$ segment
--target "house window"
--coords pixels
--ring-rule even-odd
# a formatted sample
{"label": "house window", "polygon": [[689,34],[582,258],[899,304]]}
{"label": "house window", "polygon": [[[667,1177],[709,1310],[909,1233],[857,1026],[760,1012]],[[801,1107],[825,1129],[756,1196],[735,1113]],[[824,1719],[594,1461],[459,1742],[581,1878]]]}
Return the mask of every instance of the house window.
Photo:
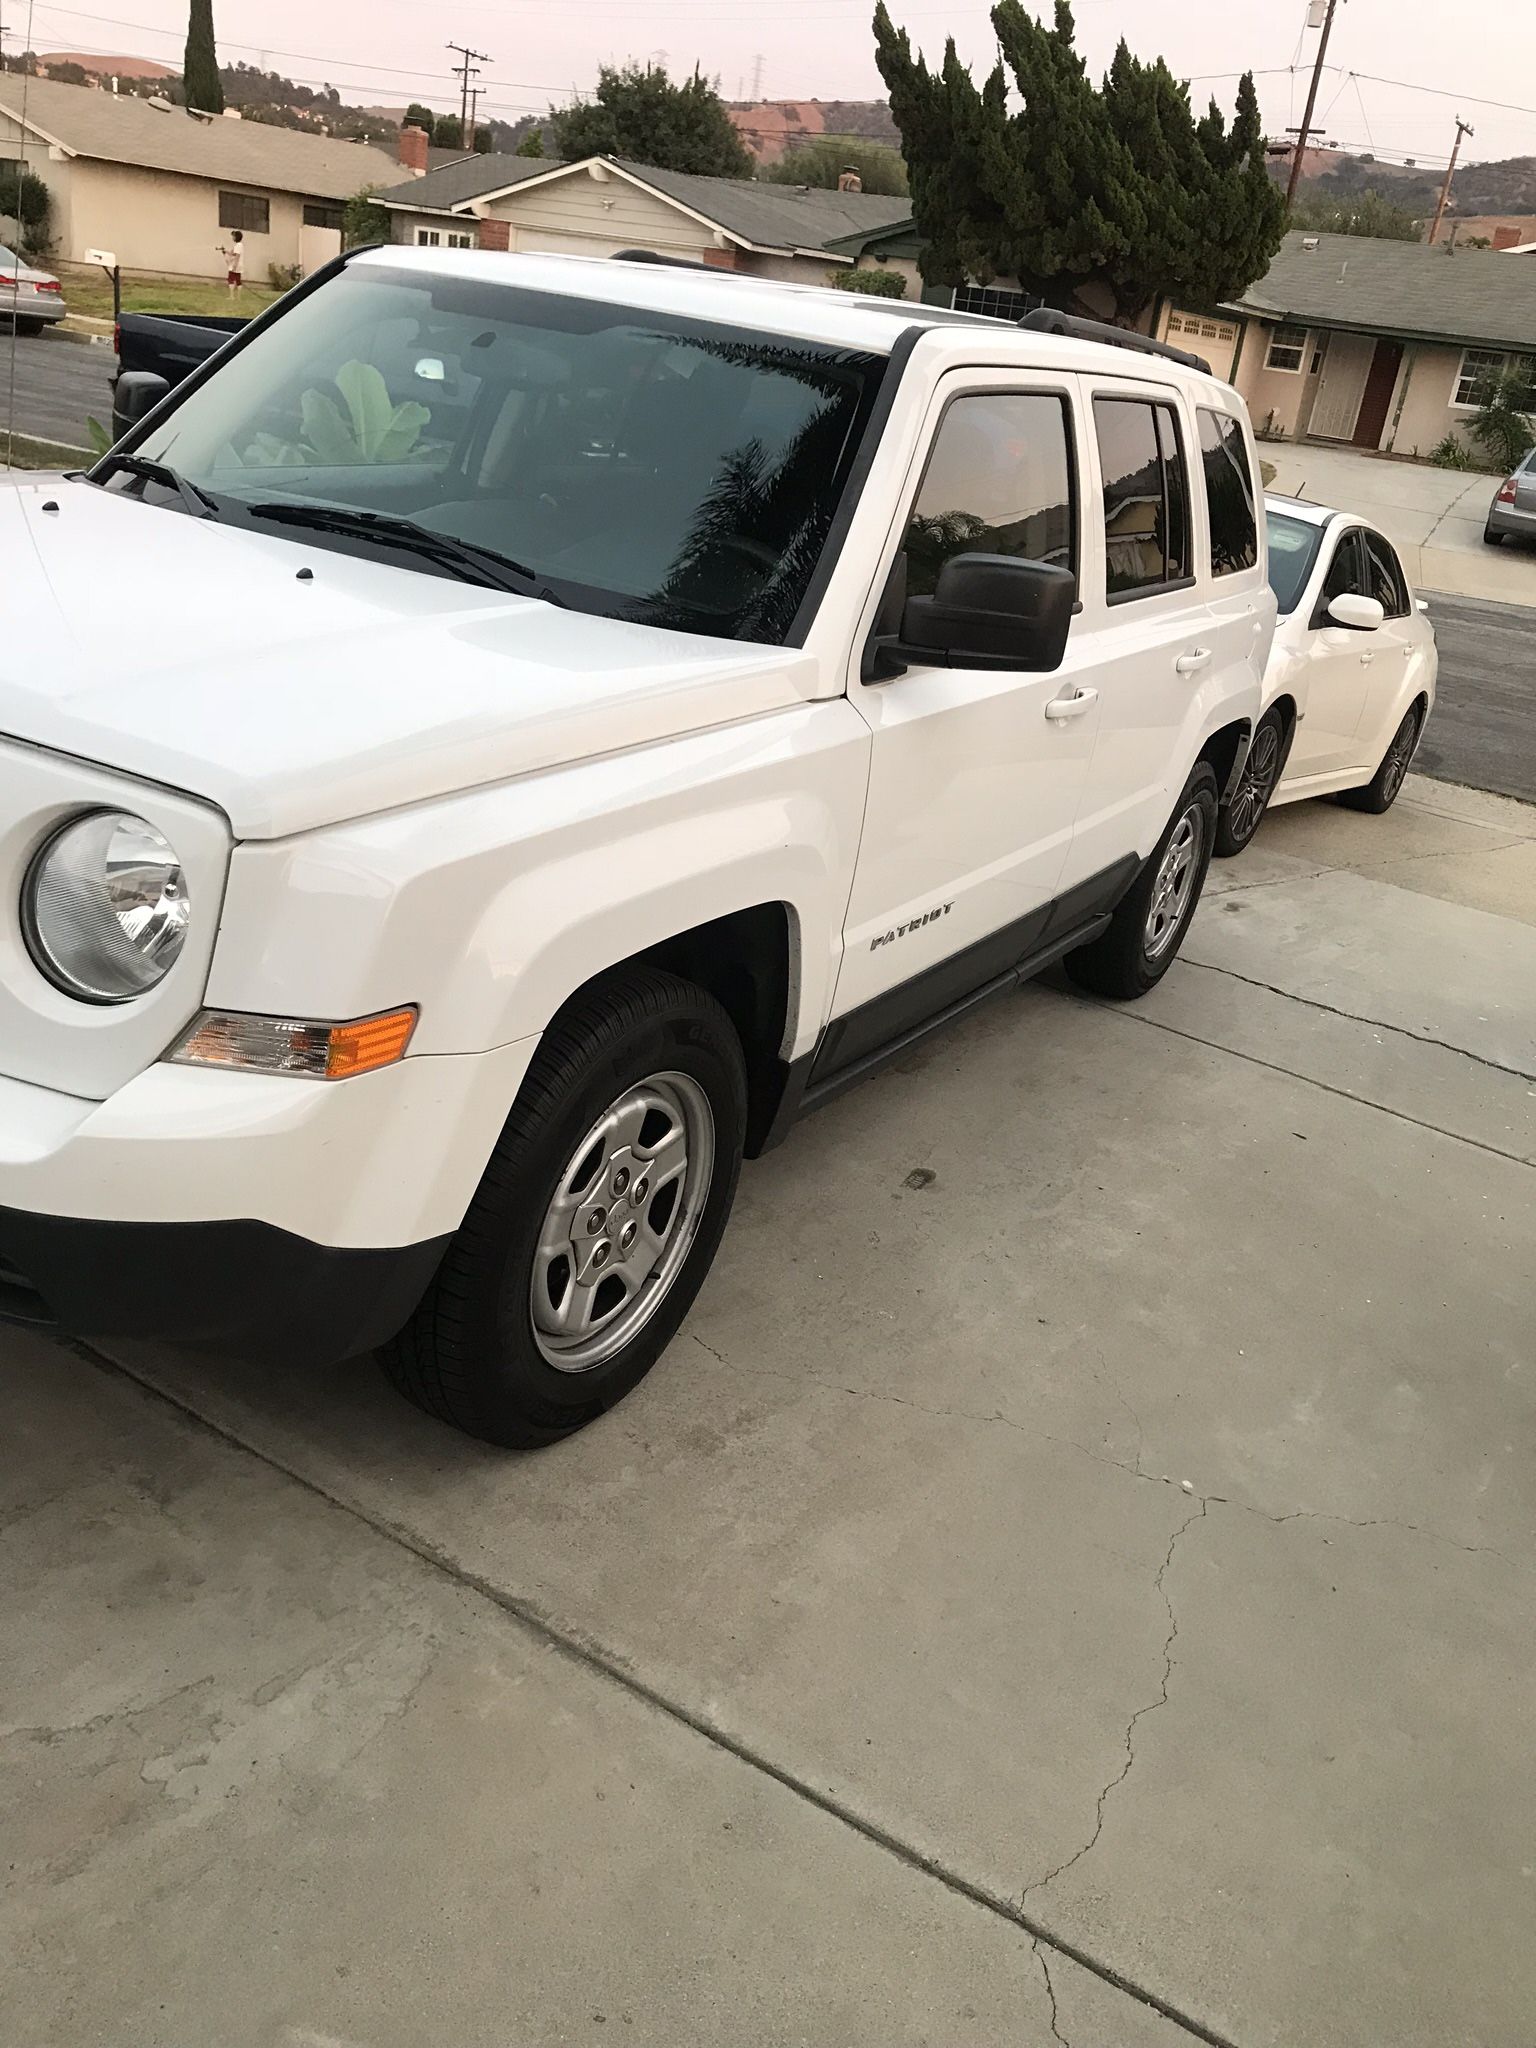
{"label": "house window", "polygon": [[1020,291],[989,286],[961,286],[954,289],[951,303],[955,310],[1017,322],[1028,312],[1044,304],[1043,298]]}
{"label": "house window", "polygon": [[418,228],[416,232],[416,246],[421,247],[467,249],[475,246],[475,238],[471,233]]}
{"label": "house window", "polygon": [[311,203],[304,204],[302,216],[303,225],[307,227],[320,228],[341,232],[344,227],[344,208],[338,203]]}
{"label": "house window", "polygon": [[1458,407],[1473,408],[1480,403],[1480,390],[1486,380],[1499,376],[1510,366],[1512,358],[1500,351],[1468,349],[1464,352],[1452,402]]}
{"label": "house window", "polygon": [[1267,369],[1297,374],[1302,370],[1306,357],[1309,331],[1302,327],[1281,325],[1272,330],[1266,360]]}
{"label": "house window", "polygon": [[219,224],[220,228],[264,235],[270,233],[270,208],[268,198],[240,192],[219,191]]}

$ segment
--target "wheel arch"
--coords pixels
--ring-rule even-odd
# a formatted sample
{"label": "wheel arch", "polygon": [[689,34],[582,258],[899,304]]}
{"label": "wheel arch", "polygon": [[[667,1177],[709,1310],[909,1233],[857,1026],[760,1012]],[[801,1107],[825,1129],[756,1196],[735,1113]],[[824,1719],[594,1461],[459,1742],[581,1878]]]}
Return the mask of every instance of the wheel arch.
{"label": "wheel arch", "polygon": [[1209,763],[1216,777],[1219,803],[1225,804],[1229,799],[1240,775],[1252,741],[1254,721],[1245,718],[1232,721],[1210,734],[1202,744],[1197,759]]}

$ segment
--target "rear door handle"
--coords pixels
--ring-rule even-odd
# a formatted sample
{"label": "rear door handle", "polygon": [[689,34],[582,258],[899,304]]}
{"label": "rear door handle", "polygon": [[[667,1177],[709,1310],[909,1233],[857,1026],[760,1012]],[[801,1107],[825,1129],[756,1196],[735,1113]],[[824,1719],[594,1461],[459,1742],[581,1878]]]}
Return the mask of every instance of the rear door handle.
{"label": "rear door handle", "polygon": [[1184,675],[1196,674],[1209,663],[1212,657],[1212,649],[1197,647],[1179,656],[1175,664],[1177,673]]}
{"label": "rear door handle", "polygon": [[1054,722],[1061,722],[1083,716],[1097,702],[1098,694],[1097,689],[1079,689],[1074,696],[1052,699],[1045,707],[1045,718]]}

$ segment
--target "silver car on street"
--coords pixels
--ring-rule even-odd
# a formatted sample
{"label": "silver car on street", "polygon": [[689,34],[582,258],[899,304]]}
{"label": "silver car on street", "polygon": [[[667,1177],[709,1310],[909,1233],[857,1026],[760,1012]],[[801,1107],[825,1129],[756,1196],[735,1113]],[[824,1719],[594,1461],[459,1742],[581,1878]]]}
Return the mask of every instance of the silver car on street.
{"label": "silver car on street", "polygon": [[1483,539],[1490,545],[1500,545],[1508,535],[1536,541],[1536,449],[1531,449],[1517,469],[1500,485],[1490,506]]}
{"label": "silver car on street", "polygon": [[0,321],[13,323],[17,333],[38,334],[48,325],[63,319],[67,309],[59,279],[29,264],[13,250],[0,243]]}

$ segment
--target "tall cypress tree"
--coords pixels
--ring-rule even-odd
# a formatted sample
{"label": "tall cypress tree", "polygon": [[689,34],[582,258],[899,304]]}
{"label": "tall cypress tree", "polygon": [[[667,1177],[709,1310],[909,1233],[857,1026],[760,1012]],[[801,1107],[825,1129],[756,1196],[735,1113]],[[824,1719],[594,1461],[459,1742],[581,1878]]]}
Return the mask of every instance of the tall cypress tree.
{"label": "tall cypress tree", "polygon": [[[1162,293],[1204,308],[1241,292],[1265,271],[1283,232],[1283,205],[1264,164],[1264,140],[1251,75],[1241,81],[1231,129],[1214,102],[1197,124],[1188,91],[1161,59],[1143,63],[1121,42],[1103,85],[1094,86],[1076,49],[1069,0],[1057,0],[1051,28],[1027,14],[1019,0],[999,0],[992,13],[1000,61],[979,90],[949,42],[942,67],[932,72],[892,24],[882,0],[874,15],[877,54],[908,163],[915,221],[925,240],[922,270],[931,284],[1009,276],[1063,309],[1133,324]],[[1019,110],[1009,112],[1010,83]]]}
{"label": "tall cypress tree", "polygon": [[212,0],[190,0],[189,25],[185,48],[183,82],[187,106],[206,112],[218,114],[224,112],[224,97],[219,72],[212,12]]}

